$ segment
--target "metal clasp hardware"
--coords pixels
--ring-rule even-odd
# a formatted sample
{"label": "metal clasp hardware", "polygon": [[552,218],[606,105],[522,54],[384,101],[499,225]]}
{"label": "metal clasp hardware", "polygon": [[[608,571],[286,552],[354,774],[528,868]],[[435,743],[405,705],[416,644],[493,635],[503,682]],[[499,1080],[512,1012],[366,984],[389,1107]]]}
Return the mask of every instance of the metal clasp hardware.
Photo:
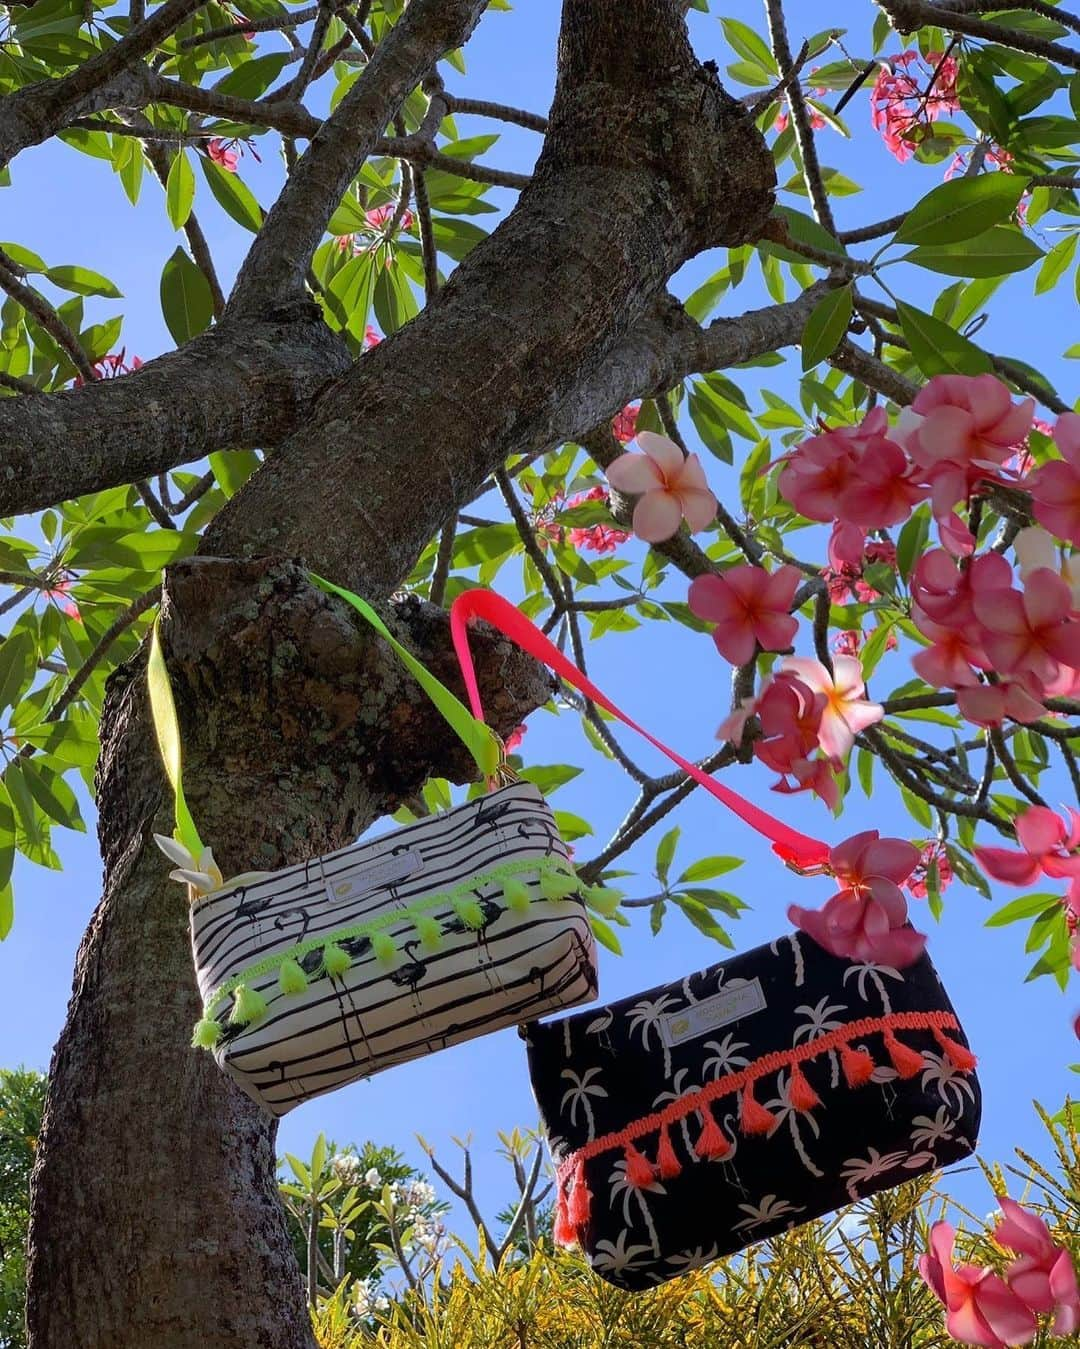
{"label": "metal clasp hardware", "polygon": [[827,863],[820,863],[809,866],[803,866],[792,859],[784,859],[785,866],[796,874],[805,877],[833,874],[831,866]]}
{"label": "metal clasp hardware", "polygon": [[489,791],[494,791],[507,786],[518,784],[522,780],[509,763],[506,749],[501,737],[495,736],[499,749],[499,763],[493,776],[487,778],[486,784]]}

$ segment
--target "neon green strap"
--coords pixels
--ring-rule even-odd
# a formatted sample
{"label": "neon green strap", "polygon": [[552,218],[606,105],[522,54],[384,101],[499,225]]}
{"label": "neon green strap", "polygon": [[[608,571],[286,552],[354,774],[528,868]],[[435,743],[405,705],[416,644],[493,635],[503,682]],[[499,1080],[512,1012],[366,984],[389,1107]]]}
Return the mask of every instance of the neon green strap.
{"label": "neon green strap", "polygon": [[357,595],[310,572],[310,579],[326,592],[335,594],[351,605],[389,644],[430,698],[452,729],[472,755],[482,776],[486,779],[496,777],[502,758],[502,748],[497,736],[484,722],[475,718],[460,700],[428,671],[410,652],[395,639],[373,608]]}
{"label": "neon green strap", "polygon": [[[497,777],[502,760],[502,746],[497,736],[484,722],[475,718],[458,698],[429,672],[409,651],[396,640],[371,606],[355,594],[313,574],[309,574],[311,580],[322,589],[345,600],[384,638],[424,690],[473,757],[482,776],[489,780]],[[182,782],[181,745],[173,695],[160,643],[157,619],[153,627],[148,667],[148,684],[155,731],[167,776],[175,795],[176,837],[196,860],[203,853],[204,847],[184,797]]]}
{"label": "neon green strap", "polygon": [[197,861],[203,852],[204,847],[186,802],[182,784],[181,748],[179,729],[171,686],[160,643],[159,620],[155,618],[152,633],[147,675],[152,714],[158,743],[167,776],[175,794],[176,837]]}

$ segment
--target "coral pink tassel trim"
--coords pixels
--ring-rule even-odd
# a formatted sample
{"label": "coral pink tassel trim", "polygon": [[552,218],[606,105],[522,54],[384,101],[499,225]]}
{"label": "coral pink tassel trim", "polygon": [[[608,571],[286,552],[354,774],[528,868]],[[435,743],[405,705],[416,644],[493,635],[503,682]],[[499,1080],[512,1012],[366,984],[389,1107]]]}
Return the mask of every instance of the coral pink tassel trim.
{"label": "coral pink tassel trim", "polygon": [[[660,1178],[673,1179],[681,1168],[668,1130],[697,1112],[704,1125],[693,1149],[698,1158],[722,1157],[731,1150],[731,1143],[717,1123],[710,1105],[721,1098],[741,1093],[740,1126],[745,1134],[765,1133],[772,1128],[776,1117],[757,1101],[752,1091],[757,1080],[785,1069],[790,1072],[789,1098],[797,1110],[810,1110],[822,1104],[800,1067],[827,1053],[839,1052],[846,1082],[852,1088],[868,1083],[876,1063],[868,1050],[851,1042],[875,1035],[883,1036],[885,1052],[900,1077],[911,1078],[926,1067],[923,1055],[895,1038],[898,1031],[931,1031],[952,1067],[967,1073],[976,1067],[975,1055],[946,1032],[959,1032],[959,1022],[950,1012],[899,1012],[876,1018],[861,1018],[788,1050],[765,1055],[746,1068],[716,1080],[617,1131],[593,1139],[565,1158],[557,1169],[558,1196],[554,1239],[562,1245],[575,1241],[575,1213],[587,1212],[588,1192],[584,1178],[584,1162],[615,1149],[624,1150],[628,1181],[642,1188]],[[651,1135],[658,1135],[657,1164],[652,1164],[636,1145]],[[580,1180],[581,1197],[574,1206],[571,1201]]]}

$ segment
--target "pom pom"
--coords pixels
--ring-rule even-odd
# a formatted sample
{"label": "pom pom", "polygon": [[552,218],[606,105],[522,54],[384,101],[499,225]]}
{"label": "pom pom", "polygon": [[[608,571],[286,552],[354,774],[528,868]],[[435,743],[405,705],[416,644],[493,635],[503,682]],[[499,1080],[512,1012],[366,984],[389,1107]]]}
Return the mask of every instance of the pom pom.
{"label": "pom pom", "polygon": [[681,1174],[682,1168],[673,1148],[668,1127],[665,1123],[661,1129],[657,1157],[657,1166],[661,1180],[672,1180]]}
{"label": "pom pom", "polygon": [[222,1032],[222,1026],[216,1019],[204,1017],[195,1024],[191,1043],[193,1047],[210,1050],[216,1046],[220,1039]]}
{"label": "pom pom", "polygon": [[777,1123],[776,1117],[767,1109],[758,1103],[753,1094],[753,1083],[751,1082],[743,1089],[740,1106],[740,1127],[746,1135],[767,1134]]}
{"label": "pom pom", "polygon": [[636,1188],[646,1188],[655,1182],[655,1170],[653,1166],[647,1159],[632,1143],[628,1143],[624,1150],[626,1165],[626,1173],[629,1183]]}
{"label": "pom pom", "polygon": [[822,1104],[820,1099],[797,1064],[793,1064],[789,1084],[789,1098],[793,1106],[800,1111],[809,1111]]}
{"label": "pom pom", "polygon": [[567,1210],[570,1224],[576,1229],[588,1224],[590,1218],[591,1196],[586,1180],[583,1161],[579,1161],[576,1166],[573,1181],[573,1187],[568,1199]]}
{"label": "pom pom", "polygon": [[590,908],[605,917],[610,917],[620,905],[622,897],[621,893],[603,886],[598,885],[589,887],[584,891],[586,901]]}
{"label": "pom pom", "polygon": [[327,975],[333,978],[341,977],[348,970],[352,962],[351,956],[341,947],[332,941],[326,943],[323,949],[323,966]]}
{"label": "pom pom", "polygon": [[920,1073],[926,1065],[922,1054],[902,1044],[891,1031],[885,1033],[884,1039],[886,1048],[893,1066],[901,1079],[911,1079]]}
{"label": "pom pom", "polygon": [[249,1025],[263,1017],[267,1011],[267,1003],[262,994],[242,983],[235,988],[233,995],[233,1003],[229,1018],[232,1024]]}
{"label": "pom pom", "polygon": [[530,903],[530,895],[527,886],[517,878],[507,878],[503,884],[503,896],[510,911],[520,914],[524,913],[528,910]]}
{"label": "pom pom", "polygon": [[953,1067],[962,1072],[971,1072],[977,1067],[977,1057],[967,1048],[937,1028],[934,1028],[934,1036],[949,1062]]}
{"label": "pom pom", "polygon": [[476,931],[483,927],[485,921],[483,909],[475,898],[458,898],[453,900],[453,908],[460,920],[470,929]]}
{"label": "pom pom", "polygon": [[544,898],[553,901],[565,900],[578,893],[581,887],[576,875],[568,873],[562,870],[542,869],[540,875],[540,891]]}
{"label": "pom pom", "polygon": [[376,959],[383,964],[389,964],[395,961],[398,955],[397,945],[392,937],[384,932],[376,932],[371,935],[372,948]]}
{"label": "pom pom", "polygon": [[724,1157],[731,1149],[730,1141],[718,1125],[711,1110],[706,1106],[700,1112],[704,1127],[695,1145],[695,1151],[698,1157],[704,1159]]}
{"label": "pom pom", "polygon": [[854,1089],[867,1084],[871,1079],[876,1066],[873,1058],[865,1049],[843,1044],[840,1051],[843,1073],[848,1086]]}
{"label": "pom pom", "polygon": [[430,951],[438,949],[442,940],[442,931],[439,922],[429,915],[415,915],[413,921],[420,941],[424,948]]}
{"label": "pom pom", "polygon": [[285,960],[279,968],[279,985],[282,993],[288,995],[295,995],[303,992],[307,986],[307,977],[302,969],[296,961],[290,958]]}
{"label": "pom pom", "polygon": [[556,1245],[569,1248],[577,1243],[577,1233],[569,1218],[567,1200],[565,1194],[560,1190],[559,1198],[556,1207],[553,1229],[553,1238]]}

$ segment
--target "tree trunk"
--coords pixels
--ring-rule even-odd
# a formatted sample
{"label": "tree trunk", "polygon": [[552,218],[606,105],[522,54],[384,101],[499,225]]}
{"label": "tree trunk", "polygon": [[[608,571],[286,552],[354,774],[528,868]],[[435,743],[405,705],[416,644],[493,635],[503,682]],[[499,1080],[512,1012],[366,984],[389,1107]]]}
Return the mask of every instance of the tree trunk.
{"label": "tree trunk", "polygon": [[[557,96],[535,183],[489,241],[475,250],[428,309],[319,396],[309,425],[283,442],[210,527],[203,550],[247,562],[207,557],[172,568],[163,600],[163,630],[185,741],[189,801],[225,873],[286,865],[342,845],[436,774],[464,781],[472,762],[379,645],[289,563],[260,560],[268,554],[300,556],[378,602],[402,582],[423,545],[510,452],[545,442],[561,409],[597,374],[607,352],[643,318],[673,271],[698,249],[756,239],[771,206],[773,160],[747,114],[692,57],[676,0],[565,0]],[[79,954],[69,1018],[56,1050],[34,1184],[28,1309],[32,1349],[311,1349],[308,1313],[274,1185],[274,1128],[188,1040],[197,1012],[183,897],[149,838],[172,827],[148,722],[141,662],[114,675],[103,717],[98,793],[105,890]],[[488,640],[478,651],[490,719],[504,733],[550,694],[546,676],[507,645]],[[405,641],[451,683],[444,616],[413,602],[397,610]]]}

